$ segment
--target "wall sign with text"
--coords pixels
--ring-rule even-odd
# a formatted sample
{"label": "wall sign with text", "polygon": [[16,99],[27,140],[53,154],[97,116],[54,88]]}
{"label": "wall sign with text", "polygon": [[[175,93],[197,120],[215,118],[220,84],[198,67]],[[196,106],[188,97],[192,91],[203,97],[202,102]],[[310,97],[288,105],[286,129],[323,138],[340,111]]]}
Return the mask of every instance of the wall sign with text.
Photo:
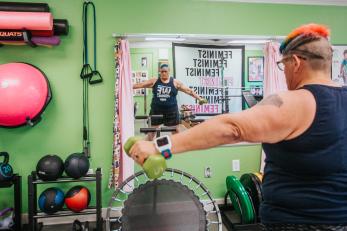
{"label": "wall sign with text", "polygon": [[[195,99],[190,96],[180,92],[178,96],[178,102],[179,106],[186,105],[195,113],[222,113],[226,107],[228,112],[236,112],[242,110],[242,104],[241,89],[243,85],[244,55],[244,46],[217,46],[211,45],[183,44],[173,43],[174,67],[174,75],[176,79],[181,81],[183,84],[192,89],[199,95],[207,99],[208,103],[200,106]],[[226,98],[230,100],[225,101]]]}

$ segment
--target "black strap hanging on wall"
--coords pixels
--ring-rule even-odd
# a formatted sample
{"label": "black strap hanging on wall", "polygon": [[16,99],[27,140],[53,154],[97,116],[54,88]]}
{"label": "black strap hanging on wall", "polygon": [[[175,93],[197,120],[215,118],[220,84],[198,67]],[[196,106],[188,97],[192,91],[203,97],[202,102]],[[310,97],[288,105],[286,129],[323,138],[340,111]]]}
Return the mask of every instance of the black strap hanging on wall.
{"label": "black strap hanging on wall", "polygon": [[[80,75],[83,81],[83,153],[88,157],[90,157],[90,149],[89,126],[89,118],[88,95],[88,84],[94,84],[101,83],[103,80],[101,75],[97,69],[97,60],[96,55],[97,51],[96,46],[96,12],[94,3],[89,1],[83,2],[83,66]],[[93,27],[94,31],[93,35],[93,53],[94,51],[93,58],[93,63],[94,68],[93,69],[89,63],[88,33],[88,6],[92,6],[93,18]]]}

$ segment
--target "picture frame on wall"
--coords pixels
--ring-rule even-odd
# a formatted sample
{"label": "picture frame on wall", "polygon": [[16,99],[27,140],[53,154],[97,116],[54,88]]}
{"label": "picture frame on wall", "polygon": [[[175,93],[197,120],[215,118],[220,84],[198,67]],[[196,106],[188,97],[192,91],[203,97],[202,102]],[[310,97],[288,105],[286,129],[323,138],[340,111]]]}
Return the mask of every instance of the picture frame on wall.
{"label": "picture frame on wall", "polygon": [[[146,71],[132,71],[132,80],[133,84],[135,84],[143,82],[148,80],[148,72]],[[133,92],[133,96],[145,96],[147,93],[145,88],[141,88],[143,89],[134,89]]]}
{"label": "picture frame on wall", "polygon": [[332,67],[332,80],[340,85],[344,85],[347,86],[347,45],[334,45],[332,46],[333,50]]}
{"label": "picture frame on wall", "polygon": [[262,56],[250,56],[252,57],[248,57],[248,82],[262,82],[264,79],[264,57]]}

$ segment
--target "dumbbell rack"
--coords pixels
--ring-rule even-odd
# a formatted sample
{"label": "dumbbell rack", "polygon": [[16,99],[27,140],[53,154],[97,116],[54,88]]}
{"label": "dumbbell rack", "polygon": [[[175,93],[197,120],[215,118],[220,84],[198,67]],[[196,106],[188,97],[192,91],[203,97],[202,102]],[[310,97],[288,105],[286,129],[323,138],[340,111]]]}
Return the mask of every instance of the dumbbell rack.
{"label": "dumbbell rack", "polygon": [[[38,219],[57,217],[74,216],[87,215],[96,214],[96,231],[102,231],[103,229],[102,211],[101,210],[102,206],[101,185],[101,169],[97,167],[96,173],[87,175],[78,179],[69,178],[64,176],[53,181],[44,181],[39,179],[35,171],[33,171],[31,175],[28,176],[28,205],[29,231],[38,231]],[[96,186],[96,206],[90,206],[84,210],[80,212],[76,213],[64,208],[56,213],[49,215],[37,210],[37,185],[42,184],[63,183],[67,183],[69,182],[95,182]]]}
{"label": "dumbbell rack", "polygon": [[8,188],[12,186],[14,186],[14,226],[13,230],[17,231],[21,231],[21,210],[22,206],[21,187],[21,176],[20,176],[16,174],[14,175],[13,175],[12,179],[8,181],[0,182],[0,188]]}

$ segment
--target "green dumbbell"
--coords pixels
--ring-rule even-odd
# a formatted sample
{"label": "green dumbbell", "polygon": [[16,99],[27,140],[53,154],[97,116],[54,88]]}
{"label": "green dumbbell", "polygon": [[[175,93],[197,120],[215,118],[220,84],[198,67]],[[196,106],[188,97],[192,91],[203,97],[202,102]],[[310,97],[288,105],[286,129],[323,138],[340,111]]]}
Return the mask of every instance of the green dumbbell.
{"label": "green dumbbell", "polygon": [[202,99],[198,101],[199,105],[202,105],[208,103],[207,99],[203,99],[205,98]]}
{"label": "green dumbbell", "polygon": [[[159,155],[150,155],[144,162],[143,167],[144,171],[146,174],[150,179],[154,179],[158,178],[162,176],[167,167],[165,158],[161,155],[157,154]],[[142,138],[137,136],[135,136],[129,138],[124,145],[124,150],[129,156],[129,152],[131,148],[137,141],[142,140]]]}

